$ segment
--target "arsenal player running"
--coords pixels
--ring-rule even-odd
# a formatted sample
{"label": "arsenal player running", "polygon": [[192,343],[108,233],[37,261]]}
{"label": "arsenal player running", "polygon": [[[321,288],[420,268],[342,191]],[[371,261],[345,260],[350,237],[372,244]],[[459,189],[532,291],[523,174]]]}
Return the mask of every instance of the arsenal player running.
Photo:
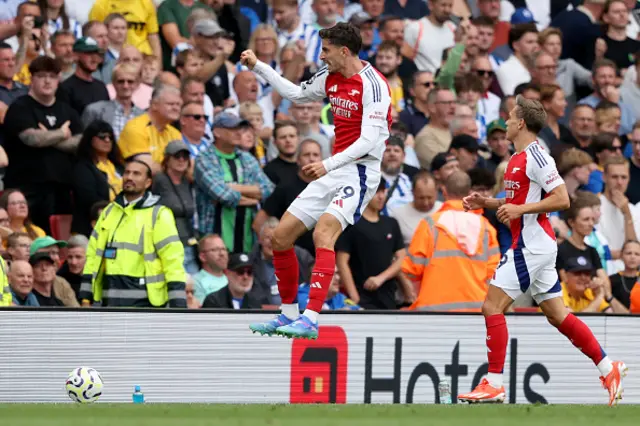
{"label": "arsenal player running", "polygon": [[507,138],[513,142],[517,152],[510,159],[504,178],[506,199],[486,198],[476,192],[463,199],[465,209],[473,210],[480,208],[498,209],[497,216],[499,220],[510,225],[513,239],[511,248],[505,253],[492,280],[482,309],[486,324],[489,367],[487,377],[470,393],[459,395],[458,400],[469,402],[504,402],[505,394],[502,378],[508,339],[508,333],[504,312],[521,293],[529,290],[549,321],[579,349],[594,362],[601,374],[600,380],[609,393],[609,405],[614,405],[622,396],[622,379],[626,374],[627,368],[623,362],[610,360],[588,327],[565,307],[562,298],[562,292],[555,265],[557,252],[557,244],[547,213],[567,209],[571,203],[564,183],[557,171],[554,159],[537,143],[537,135],[546,124],[546,113],[540,103],[519,96],[507,122]]}
{"label": "arsenal player running", "polygon": [[[357,58],[362,44],[358,29],[348,24],[341,23],[319,32],[322,42],[321,58],[327,65],[299,87],[283,78],[269,66],[259,61],[251,50],[241,54],[242,63],[269,82],[282,96],[296,103],[318,101],[328,97],[331,104],[336,128],[336,138],[332,156],[322,161],[305,166],[302,171],[314,179],[291,205],[274,232],[273,239],[275,273],[282,302],[282,313],[271,321],[251,325],[250,329],[263,335],[282,335],[287,337],[316,339],[318,335],[317,319],[326,297],[334,273],[335,263],[334,244],[346,226],[356,223],[376,191],[381,178],[380,165],[391,123],[390,88],[385,78],[368,63]],[[300,315],[297,301],[298,263],[293,247],[299,236],[315,227],[313,237],[316,250],[316,263],[311,275],[309,300],[306,310]]]}

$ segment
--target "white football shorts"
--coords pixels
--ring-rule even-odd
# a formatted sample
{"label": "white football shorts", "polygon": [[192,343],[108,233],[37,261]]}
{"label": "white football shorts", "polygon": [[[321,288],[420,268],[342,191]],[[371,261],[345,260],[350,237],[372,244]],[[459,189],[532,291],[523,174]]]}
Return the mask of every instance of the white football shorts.
{"label": "white football shorts", "polygon": [[311,182],[300,194],[289,207],[288,211],[303,222],[308,229],[314,228],[320,217],[325,213],[331,214],[341,222],[343,230],[349,225],[357,222],[368,204],[375,194],[381,179],[380,166],[380,161],[373,158],[349,164],[337,169],[333,170],[321,178]]}
{"label": "white football shorts", "polygon": [[509,249],[503,256],[490,284],[501,289],[514,300],[521,294],[528,292],[538,304],[543,301],[562,296],[562,291],[556,268],[556,261],[557,251],[555,250],[550,253],[534,254],[525,248]]}

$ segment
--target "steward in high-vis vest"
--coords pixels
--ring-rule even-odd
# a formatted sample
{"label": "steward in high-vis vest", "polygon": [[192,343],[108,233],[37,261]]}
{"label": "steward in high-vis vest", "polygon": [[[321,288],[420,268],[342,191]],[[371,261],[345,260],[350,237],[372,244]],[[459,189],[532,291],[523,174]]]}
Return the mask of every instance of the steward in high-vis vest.
{"label": "steward in high-vis vest", "polygon": [[184,248],[179,238],[174,218],[170,209],[157,203],[160,198],[147,191],[152,183],[152,173],[150,167],[139,159],[127,160],[123,178],[123,191],[102,211],[90,238],[79,296],[83,306],[89,306],[92,301],[108,307],[186,307],[184,256]]}
{"label": "steward in high-vis vest", "polygon": [[7,275],[7,267],[4,259],[0,256],[0,307],[5,307],[13,305],[12,300],[12,295]]}
{"label": "steward in high-vis vest", "polygon": [[438,212],[422,220],[415,232],[401,270],[408,278],[420,283],[420,288],[418,298],[409,309],[440,311],[480,311],[488,290],[488,284],[493,275],[500,260],[500,254],[496,231],[482,214],[482,210],[465,212],[462,203],[462,198],[469,194],[471,182],[467,174],[461,171],[456,171],[446,180],[444,190],[445,202]]}

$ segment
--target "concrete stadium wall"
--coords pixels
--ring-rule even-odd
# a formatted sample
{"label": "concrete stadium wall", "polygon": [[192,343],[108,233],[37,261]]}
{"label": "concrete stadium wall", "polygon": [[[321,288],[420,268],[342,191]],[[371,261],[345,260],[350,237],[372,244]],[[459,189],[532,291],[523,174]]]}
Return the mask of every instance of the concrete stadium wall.
{"label": "concrete stadium wall", "polygon": [[[93,367],[101,373],[106,385],[100,402],[130,402],[134,385],[140,385],[148,402],[268,403],[309,402],[365,403],[436,403],[438,380],[448,379],[454,394],[472,389],[487,370],[484,319],[477,315],[415,314],[322,314],[320,340],[313,342],[252,335],[247,326],[250,322],[268,319],[272,314],[148,311],[54,310],[2,309],[0,313],[0,402],[70,402],[64,390],[66,375],[78,366]],[[598,369],[540,316],[536,315],[514,315],[508,317],[510,343],[505,366],[505,386],[510,403],[607,403],[607,392],[600,386]],[[640,318],[625,316],[582,316],[611,357],[624,360],[631,371],[625,383],[625,403],[640,403]]]}

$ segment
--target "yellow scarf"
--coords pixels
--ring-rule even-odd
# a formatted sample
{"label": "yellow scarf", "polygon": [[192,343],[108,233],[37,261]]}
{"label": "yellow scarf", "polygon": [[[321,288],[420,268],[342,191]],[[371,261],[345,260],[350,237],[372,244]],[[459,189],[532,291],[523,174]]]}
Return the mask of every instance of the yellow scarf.
{"label": "yellow scarf", "polygon": [[104,162],[97,162],[96,167],[101,171],[107,174],[108,182],[110,189],[110,201],[113,201],[118,194],[122,191],[122,177],[116,170],[115,165],[110,161],[108,160]]}

